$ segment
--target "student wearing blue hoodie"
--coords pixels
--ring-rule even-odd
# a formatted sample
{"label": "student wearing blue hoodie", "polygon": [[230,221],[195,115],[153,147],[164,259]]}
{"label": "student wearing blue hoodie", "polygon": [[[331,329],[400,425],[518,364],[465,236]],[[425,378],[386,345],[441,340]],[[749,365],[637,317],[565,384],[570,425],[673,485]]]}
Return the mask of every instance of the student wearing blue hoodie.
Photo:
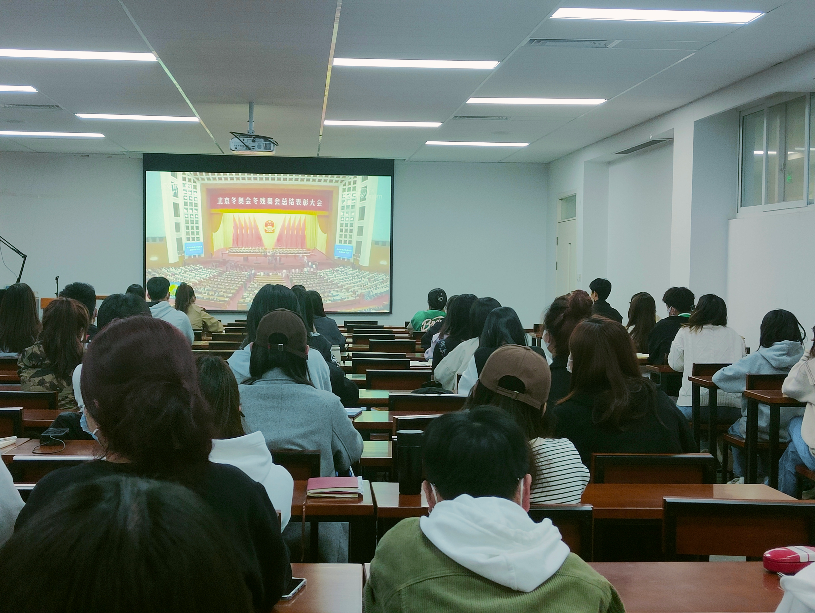
{"label": "student wearing blue hoodie", "polygon": [[[803,343],[805,332],[798,320],[791,312],[778,308],[766,314],[760,326],[760,345],[758,351],[719,371],[713,377],[713,381],[723,392],[740,393],[745,392],[747,375],[760,374],[788,374],[790,370],[800,359],[804,352]],[[759,403],[759,440],[768,441],[769,419],[769,406]],[[746,436],[747,400],[742,397],[742,417],[731,426],[729,434],[743,438]],[[781,414],[780,440],[784,442],[788,441],[787,431],[788,423],[792,418],[803,414],[803,409],[785,409]],[[733,468],[735,477],[743,477],[745,473],[745,459],[741,449],[733,447]],[[759,471],[765,475],[766,458],[760,458]]]}

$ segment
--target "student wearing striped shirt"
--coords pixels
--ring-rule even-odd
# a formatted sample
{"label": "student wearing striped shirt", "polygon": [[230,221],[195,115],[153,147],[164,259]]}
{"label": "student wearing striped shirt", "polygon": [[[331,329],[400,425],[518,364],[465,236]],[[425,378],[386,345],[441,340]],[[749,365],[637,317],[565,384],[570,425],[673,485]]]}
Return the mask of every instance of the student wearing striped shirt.
{"label": "student wearing striped shirt", "polygon": [[579,503],[583,491],[589,480],[589,471],[582,462],[579,454],[570,440],[552,438],[554,426],[546,411],[546,403],[551,383],[551,375],[546,359],[528,347],[516,345],[504,345],[494,351],[486,362],[464,408],[485,405],[492,405],[510,414],[526,434],[534,459],[533,481],[530,498],[532,503],[557,503],[570,504]]}

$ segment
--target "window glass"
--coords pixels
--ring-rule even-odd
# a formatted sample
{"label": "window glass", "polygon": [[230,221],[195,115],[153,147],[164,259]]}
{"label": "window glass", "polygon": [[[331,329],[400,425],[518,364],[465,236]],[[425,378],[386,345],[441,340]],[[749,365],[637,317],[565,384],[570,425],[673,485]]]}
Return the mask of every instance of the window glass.
{"label": "window glass", "polygon": [[762,205],[763,172],[764,160],[764,112],[760,111],[744,117],[742,125],[742,182],[741,207]]}
{"label": "window glass", "polygon": [[562,221],[575,218],[576,216],[576,195],[571,195],[560,199],[560,216],[559,221]]}
{"label": "window glass", "polygon": [[767,126],[767,189],[766,204],[803,200],[804,150],[805,135],[804,130],[805,100],[803,97],[791,101],[773,106],[768,109]]}

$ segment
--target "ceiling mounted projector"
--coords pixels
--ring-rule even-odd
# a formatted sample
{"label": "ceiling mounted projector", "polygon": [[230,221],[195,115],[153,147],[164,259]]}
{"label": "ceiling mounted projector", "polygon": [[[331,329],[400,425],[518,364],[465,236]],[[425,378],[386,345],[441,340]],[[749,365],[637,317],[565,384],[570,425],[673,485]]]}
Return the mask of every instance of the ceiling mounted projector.
{"label": "ceiling mounted projector", "polygon": [[255,134],[253,127],[254,103],[250,101],[249,108],[248,133],[230,132],[233,136],[230,140],[230,149],[234,154],[255,155],[274,155],[278,143],[271,137],[259,135]]}

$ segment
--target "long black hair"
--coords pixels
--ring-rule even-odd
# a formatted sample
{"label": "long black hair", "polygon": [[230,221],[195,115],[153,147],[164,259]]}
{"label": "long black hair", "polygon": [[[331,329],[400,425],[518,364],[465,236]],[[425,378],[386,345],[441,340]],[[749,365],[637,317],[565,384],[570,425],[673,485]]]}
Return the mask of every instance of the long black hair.
{"label": "long black hair", "polygon": [[[456,296],[448,302],[448,309],[446,318],[442,328],[451,339],[460,340],[466,340],[471,337],[469,336],[470,324],[470,309],[472,304],[476,302],[477,298],[474,294],[462,294]],[[440,339],[443,337],[440,332]]]}
{"label": "long black hair", "polygon": [[523,326],[515,310],[510,307],[498,307],[488,313],[479,340],[479,347],[497,348],[505,344],[526,345],[527,341]]}
{"label": "long black hair", "polygon": [[247,336],[242,346],[245,346],[254,341],[260,321],[265,315],[274,310],[280,308],[288,309],[302,316],[298,300],[293,291],[288,287],[280,285],[265,284],[258,292],[253,300],[247,315]]}

